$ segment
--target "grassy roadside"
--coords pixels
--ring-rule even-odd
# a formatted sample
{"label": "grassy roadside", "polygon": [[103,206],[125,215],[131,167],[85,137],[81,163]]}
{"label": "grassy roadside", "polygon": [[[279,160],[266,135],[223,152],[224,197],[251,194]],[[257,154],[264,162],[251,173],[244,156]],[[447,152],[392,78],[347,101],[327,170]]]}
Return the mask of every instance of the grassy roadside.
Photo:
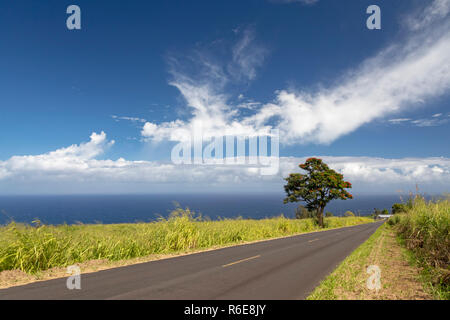
{"label": "grassy roadside", "polygon": [[[410,265],[414,266],[419,269],[419,275],[418,277],[427,292],[428,292],[437,300],[450,300],[450,293],[449,288],[439,283],[439,277],[436,276],[436,270],[425,263],[421,257],[417,255],[414,251],[409,250],[405,250],[405,256],[408,261]],[[397,241],[404,247],[407,247],[405,240],[400,237],[397,237]]]}
{"label": "grassy roadside", "polygon": [[[398,213],[393,216],[364,243],[340,264],[337,269],[322,282],[311,294],[307,299],[442,299],[446,300],[450,299],[450,196],[434,201],[427,201],[417,194],[413,199],[412,195],[406,204],[402,204],[403,213]],[[377,265],[381,271],[381,290],[368,290],[366,282],[370,275],[366,271],[369,265]]]}
{"label": "grassy roadside", "polygon": [[[123,265],[123,261],[141,262],[169,256],[221,247],[321,230],[316,225],[312,219],[289,219],[282,217],[258,220],[230,219],[211,221],[201,219],[188,210],[176,209],[168,219],[147,223],[104,225],[87,225],[33,226],[13,223],[0,228],[0,272],[0,282],[5,272],[10,275],[5,278],[13,278],[18,271],[32,275],[40,275],[47,270],[83,263],[87,266],[98,266],[102,269],[105,264],[114,266]],[[360,217],[331,217],[326,220],[327,229],[336,228],[372,222],[372,218]]]}
{"label": "grassy roadside", "polygon": [[408,257],[412,264],[421,269],[421,279],[436,298],[450,300],[450,196],[436,201],[427,201],[419,195],[416,196],[408,201],[407,210],[403,213],[397,214],[388,221],[395,231],[401,244],[408,249]]}
{"label": "grassy roadside", "polygon": [[[418,268],[408,262],[407,250],[401,247],[394,230],[391,226],[384,224],[364,243],[359,247],[338,266],[309,296],[307,300],[408,300],[433,299],[433,296],[424,287],[420,277],[420,272]],[[378,290],[370,290],[367,286],[367,281],[371,274],[367,273],[367,268],[372,265],[378,266],[381,272],[380,274],[381,288]]]}

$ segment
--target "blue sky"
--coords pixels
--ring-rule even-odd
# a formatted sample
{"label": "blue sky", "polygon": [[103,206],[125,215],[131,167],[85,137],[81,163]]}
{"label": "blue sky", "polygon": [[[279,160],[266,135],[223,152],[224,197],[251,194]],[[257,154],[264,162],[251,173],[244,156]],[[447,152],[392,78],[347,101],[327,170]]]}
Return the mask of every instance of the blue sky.
{"label": "blue sky", "polygon": [[[243,1],[59,1],[1,1],[0,10],[0,193],[34,193],[38,185],[43,193],[116,192],[151,192],[163,190],[210,190],[251,189],[260,184],[260,178],[235,179],[242,176],[233,169],[225,173],[209,168],[165,168],[182,174],[168,177],[161,165],[170,161],[170,150],[178,140],[170,136],[172,131],[193,129],[197,120],[205,121],[214,133],[225,131],[239,134],[262,132],[269,127],[280,128],[280,156],[284,159],[326,155],[340,170],[361,183],[360,190],[380,192],[386,189],[380,181],[373,182],[366,172],[389,175],[390,170],[398,176],[387,191],[412,188],[416,182],[433,192],[448,191],[450,172],[448,139],[450,135],[450,102],[449,1],[382,0],[314,1],[263,0]],[[366,7],[375,3],[381,8],[382,30],[366,29]],[[76,3],[81,9],[81,30],[67,30],[66,25],[66,7]],[[287,164],[278,176],[267,182],[267,190],[277,190],[282,183],[282,176],[294,168]],[[149,166],[138,173],[132,170],[143,161]],[[66,155],[56,159],[51,152],[59,150]]]}

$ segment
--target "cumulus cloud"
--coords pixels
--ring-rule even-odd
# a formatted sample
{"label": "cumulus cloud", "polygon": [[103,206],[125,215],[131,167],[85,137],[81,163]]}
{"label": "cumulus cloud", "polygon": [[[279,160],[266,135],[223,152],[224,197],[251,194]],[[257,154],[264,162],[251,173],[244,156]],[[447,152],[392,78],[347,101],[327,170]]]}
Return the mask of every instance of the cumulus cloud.
{"label": "cumulus cloud", "polygon": [[[380,187],[384,184],[391,185],[399,182],[408,183],[412,185],[416,183],[423,184],[437,182],[450,184],[450,159],[441,157],[431,158],[412,158],[392,159],[365,157],[328,157],[326,156],[321,158],[334,169],[342,173],[348,180],[352,180],[357,182],[372,183]],[[295,162],[301,159],[295,159]]]}
{"label": "cumulus cloud", "polygon": [[89,161],[102,154],[106,149],[114,144],[114,140],[106,141],[106,134],[102,131],[100,134],[92,133],[89,142],[73,145],[43,154],[39,155],[15,156],[6,161],[0,161],[0,179],[11,178],[21,179],[34,178],[43,175],[47,178],[52,176],[58,178],[68,175],[73,175],[77,172],[81,173],[85,171],[89,172],[93,168],[89,165]]}
{"label": "cumulus cloud", "polygon": [[[27,186],[33,186],[32,193],[38,193],[43,190],[42,185],[46,185],[46,192],[59,193],[68,188],[72,191],[85,192],[94,184],[103,192],[107,192],[112,185],[118,185],[117,191],[126,192],[133,190],[134,192],[161,191],[161,184],[172,184],[177,186],[177,191],[184,187],[187,191],[195,187],[210,190],[214,188],[222,188],[234,190],[253,191],[252,186],[262,186],[270,191],[281,192],[283,180],[289,173],[299,171],[298,164],[304,162],[307,158],[284,157],[280,158],[280,170],[276,176],[261,176],[254,165],[176,165],[170,162],[150,161],[133,161],[120,158],[116,160],[106,159],[102,160],[96,158],[112,145],[114,141],[108,141],[104,132],[99,134],[93,133],[89,142],[74,145],[39,155],[15,156],[5,161],[0,161],[0,191],[11,192],[14,186],[21,191],[26,190]],[[399,188],[412,189],[416,183],[425,186],[430,186],[439,190],[446,189],[450,186],[450,158],[417,158],[391,159],[364,157],[333,157],[325,156],[321,157],[332,168],[344,174],[345,178],[352,182],[356,192],[367,190],[374,192],[393,192]]]}
{"label": "cumulus cloud", "polygon": [[[146,138],[156,140],[168,139],[181,141],[195,132],[202,132],[205,137],[217,135],[256,135],[267,134],[271,128],[280,128],[280,141],[285,144],[311,143],[328,144],[370,122],[421,105],[425,105],[426,100],[448,94],[450,87],[450,19],[441,19],[443,14],[448,18],[447,1],[435,0],[426,10],[434,13],[430,16],[418,18],[420,25],[410,29],[413,29],[402,43],[392,44],[354,69],[347,72],[333,85],[315,91],[289,90],[285,89],[276,91],[274,101],[254,108],[254,112],[244,116],[238,111],[240,103],[234,104],[215,81],[201,82],[196,81],[184,74],[176,74],[171,84],[180,91],[191,111],[191,118],[171,122],[155,123],[147,122],[141,133]],[[242,51],[250,37],[246,36],[231,59],[241,61],[238,65],[252,78],[255,64]],[[435,8],[444,8],[445,10],[435,12]],[[225,73],[220,73],[221,78],[226,77]],[[431,21],[440,21],[437,25]]]}

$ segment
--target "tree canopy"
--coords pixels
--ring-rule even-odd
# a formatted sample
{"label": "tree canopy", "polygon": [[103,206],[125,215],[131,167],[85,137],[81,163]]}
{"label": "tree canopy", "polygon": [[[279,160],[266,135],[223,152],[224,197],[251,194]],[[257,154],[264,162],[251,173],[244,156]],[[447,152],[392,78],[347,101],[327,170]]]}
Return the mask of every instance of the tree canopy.
{"label": "tree canopy", "polygon": [[284,179],[288,182],[284,187],[287,197],[284,199],[284,203],[302,201],[306,203],[306,208],[317,213],[319,222],[319,225],[323,227],[323,211],[328,202],[335,199],[340,199],[344,200],[354,198],[349,192],[344,190],[352,187],[351,183],[344,180],[343,175],[329,168],[321,159],[315,158],[308,158],[304,164],[298,166],[306,173],[293,173]]}

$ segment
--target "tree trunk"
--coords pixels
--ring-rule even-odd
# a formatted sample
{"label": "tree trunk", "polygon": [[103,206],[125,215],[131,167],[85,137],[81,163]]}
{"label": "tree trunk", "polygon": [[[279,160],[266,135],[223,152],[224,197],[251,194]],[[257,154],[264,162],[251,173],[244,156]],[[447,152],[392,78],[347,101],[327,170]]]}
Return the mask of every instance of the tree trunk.
{"label": "tree trunk", "polygon": [[318,216],[319,226],[322,228],[324,228],[324,224],[323,215],[324,208],[322,207],[318,209]]}

